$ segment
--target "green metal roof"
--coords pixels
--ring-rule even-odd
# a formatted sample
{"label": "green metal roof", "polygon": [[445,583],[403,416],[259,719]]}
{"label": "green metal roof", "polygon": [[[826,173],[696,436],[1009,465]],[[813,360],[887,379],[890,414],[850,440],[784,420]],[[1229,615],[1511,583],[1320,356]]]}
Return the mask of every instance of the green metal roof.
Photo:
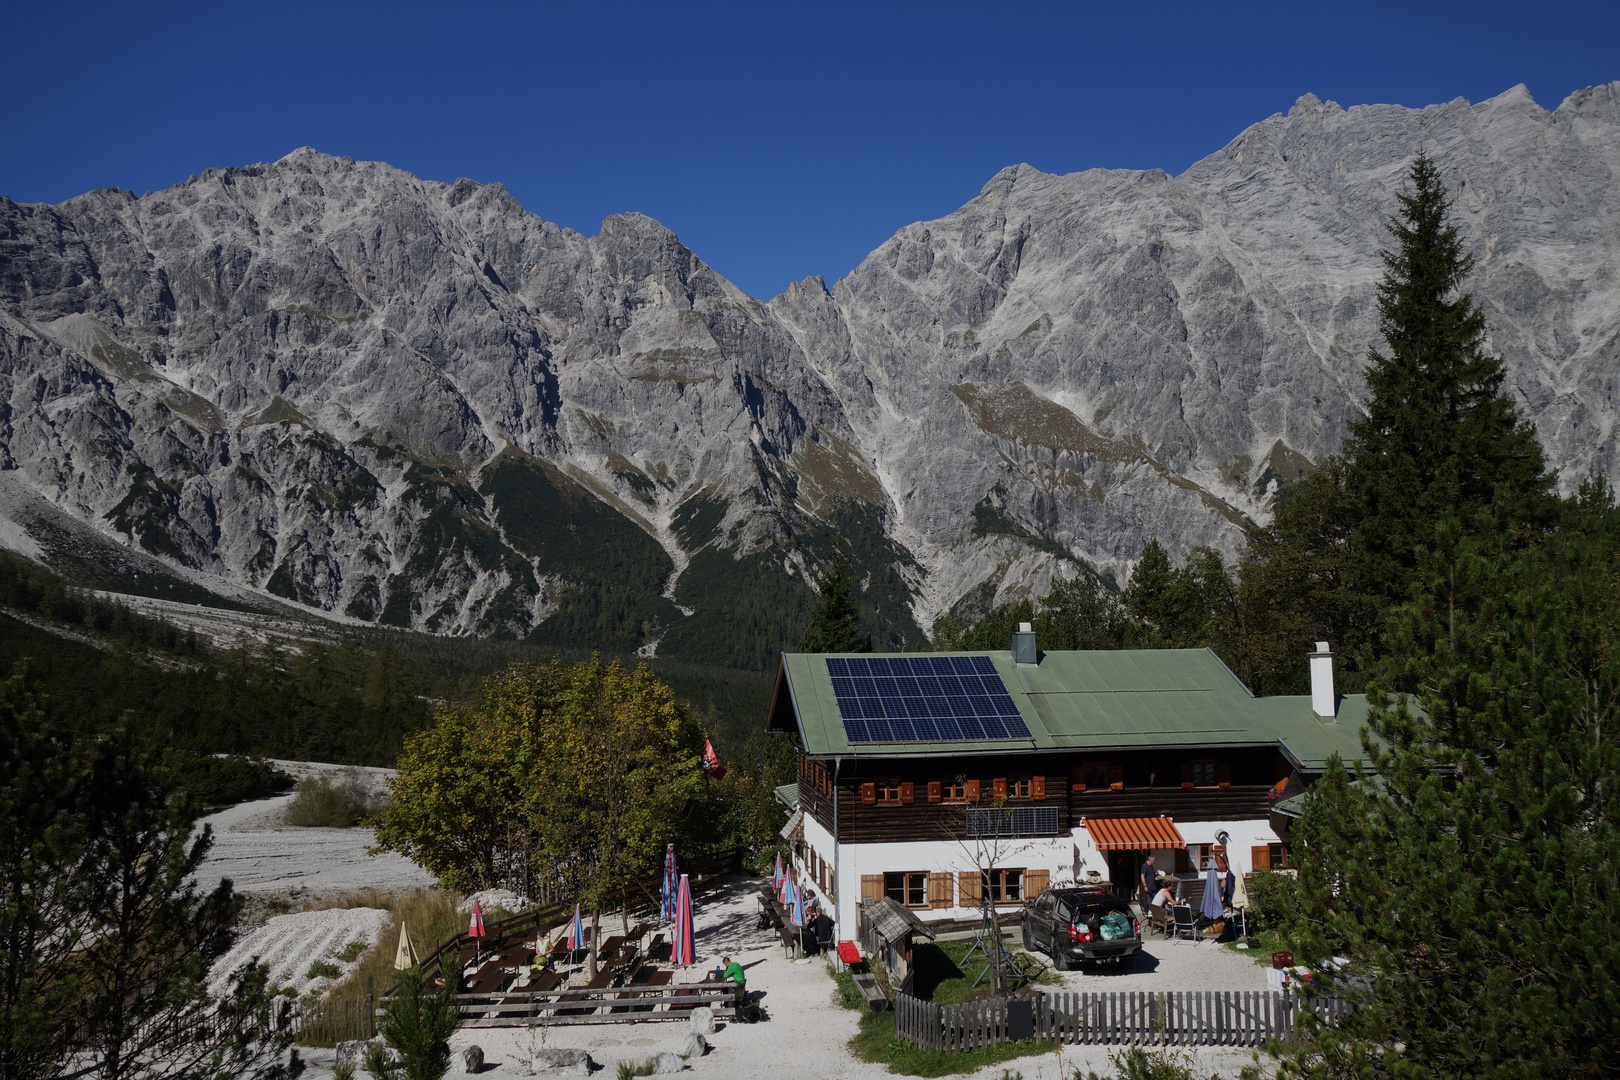
{"label": "green metal roof", "polygon": [[798,803],[798,783],[791,783],[778,786],[773,789],[773,793],[778,802],[789,809],[794,809]]}
{"label": "green metal roof", "polygon": [[768,726],[781,727],[790,708],[807,753],[814,756],[848,755],[914,757],[1075,749],[1117,749],[1279,744],[1306,771],[1320,771],[1332,754],[1339,753],[1347,762],[1361,757],[1359,733],[1368,712],[1364,695],[1341,696],[1336,718],[1316,717],[1309,695],[1255,698],[1210,649],[1044,652],[1038,664],[1016,664],[1010,651],[966,652],[943,655],[986,656],[992,661],[1031,733],[1028,739],[962,742],[848,743],[823,654],[784,653]]}

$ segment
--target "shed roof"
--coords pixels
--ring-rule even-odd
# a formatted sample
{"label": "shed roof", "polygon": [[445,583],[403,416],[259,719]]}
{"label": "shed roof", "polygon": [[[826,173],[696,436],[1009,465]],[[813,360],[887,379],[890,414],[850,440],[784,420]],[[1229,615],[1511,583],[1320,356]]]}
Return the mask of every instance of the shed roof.
{"label": "shed roof", "polygon": [[799,731],[806,753],[815,756],[931,757],[1073,749],[1078,750],[1276,745],[1305,772],[1320,771],[1335,752],[1348,762],[1361,757],[1360,732],[1368,713],[1365,695],[1341,695],[1335,718],[1316,716],[1309,695],[1255,698],[1210,649],[1042,652],[1037,664],[1016,664],[1010,651],[964,652],[943,655],[984,656],[994,665],[1029,730],[1029,738],[1003,740],[851,744],[846,737],[827,667],[827,654],[783,654],[766,728]]}

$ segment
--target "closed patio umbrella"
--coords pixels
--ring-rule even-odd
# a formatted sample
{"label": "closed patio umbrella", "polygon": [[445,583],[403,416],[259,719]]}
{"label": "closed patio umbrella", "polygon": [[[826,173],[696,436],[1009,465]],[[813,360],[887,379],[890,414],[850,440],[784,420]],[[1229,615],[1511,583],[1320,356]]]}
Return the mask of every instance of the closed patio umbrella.
{"label": "closed patio umbrella", "polygon": [[481,957],[481,940],[487,936],[487,930],[485,926],[480,900],[475,897],[471,907],[469,921],[468,936],[474,939],[478,947],[478,956]]}
{"label": "closed patio umbrella", "polygon": [[409,937],[408,928],[405,921],[401,918],[400,927],[400,932],[394,965],[397,970],[405,970],[415,966],[420,962],[413,943]]}
{"label": "closed patio umbrella", "polygon": [[576,910],[568,931],[567,944],[570,952],[577,951],[585,947],[585,933],[579,907],[576,903]]}
{"label": "closed patio umbrella", "polygon": [[677,882],[674,844],[668,844],[667,848],[660,917],[664,921],[672,921],[674,917],[678,882]]}
{"label": "closed patio umbrella", "polygon": [[1234,888],[1231,904],[1235,909],[1242,909],[1247,907],[1248,901],[1243,873],[1236,860],[1232,858],[1231,867],[1235,877]]}
{"label": "closed patio umbrella", "polygon": [[671,951],[671,962],[683,967],[691,966],[695,961],[694,924],[690,886],[688,876],[684,874],[680,877],[677,895],[674,935]]}
{"label": "closed patio umbrella", "polygon": [[1207,873],[1204,893],[1200,911],[1207,918],[1211,920],[1219,919],[1224,912],[1218,871],[1212,859]]}

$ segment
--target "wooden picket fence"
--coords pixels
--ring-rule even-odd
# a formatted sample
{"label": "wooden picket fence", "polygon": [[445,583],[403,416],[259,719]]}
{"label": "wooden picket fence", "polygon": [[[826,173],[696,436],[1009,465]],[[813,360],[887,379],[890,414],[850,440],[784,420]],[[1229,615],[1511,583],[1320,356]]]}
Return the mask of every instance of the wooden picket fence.
{"label": "wooden picket fence", "polygon": [[924,1049],[961,1052],[1026,1037],[1070,1043],[1130,1045],[1259,1045],[1274,1037],[1286,1038],[1293,1032],[1300,1012],[1308,1009],[1329,1023],[1336,1023],[1350,1010],[1347,1003],[1335,997],[1310,1001],[1266,991],[1220,992],[1109,992],[1040,994],[943,1006],[896,993],[894,1007],[896,1036]]}

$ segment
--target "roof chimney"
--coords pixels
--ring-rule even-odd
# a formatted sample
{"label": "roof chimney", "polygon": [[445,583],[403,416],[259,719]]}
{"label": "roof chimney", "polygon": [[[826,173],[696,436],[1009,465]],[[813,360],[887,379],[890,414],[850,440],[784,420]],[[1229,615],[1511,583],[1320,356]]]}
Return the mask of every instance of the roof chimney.
{"label": "roof chimney", "polygon": [[1032,629],[1032,624],[1028,622],[1021,622],[1012,637],[1012,650],[1015,663],[1032,665],[1038,663],[1038,658],[1035,636]]}
{"label": "roof chimney", "polygon": [[1312,706],[1314,712],[1320,717],[1331,718],[1336,715],[1336,697],[1334,687],[1332,656],[1327,642],[1317,641],[1315,651],[1309,654]]}

